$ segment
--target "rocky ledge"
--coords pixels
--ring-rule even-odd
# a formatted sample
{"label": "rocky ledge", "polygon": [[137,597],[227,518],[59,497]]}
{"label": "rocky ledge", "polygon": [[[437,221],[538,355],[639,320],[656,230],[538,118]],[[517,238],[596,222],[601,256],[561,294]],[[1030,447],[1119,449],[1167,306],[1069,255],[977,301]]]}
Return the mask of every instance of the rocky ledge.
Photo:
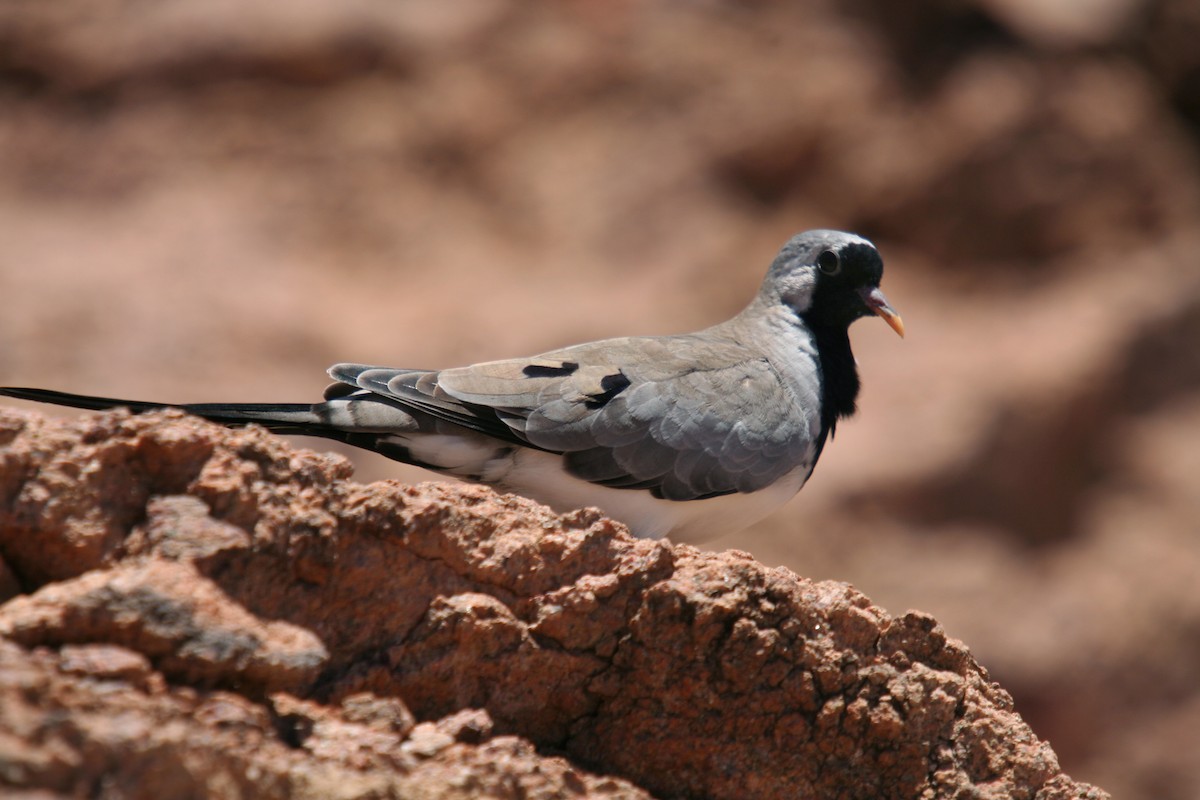
{"label": "rocky ledge", "polygon": [[660,541],[639,540],[592,509],[559,516],[530,501],[471,486],[352,482],[346,460],[297,449],[259,429],[230,431],[172,411],[136,417],[117,411],[64,422],[0,409],[0,785],[68,797],[288,797],[1037,798],[1106,798],[1106,793],[1064,776],[1049,745],[1037,739],[969,651],[924,613],[891,616],[847,584],[809,580],[736,551],[713,553]]}

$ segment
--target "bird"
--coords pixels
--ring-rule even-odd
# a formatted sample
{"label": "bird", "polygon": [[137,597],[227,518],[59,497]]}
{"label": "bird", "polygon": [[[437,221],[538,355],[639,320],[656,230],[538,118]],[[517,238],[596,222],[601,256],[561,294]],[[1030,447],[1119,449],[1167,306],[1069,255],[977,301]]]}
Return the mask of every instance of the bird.
{"label": "bird", "polygon": [[768,516],[803,488],[839,421],[854,414],[861,383],[849,339],[848,327],[859,318],[878,316],[903,338],[905,325],[880,289],[884,263],[875,245],[859,235],[835,230],[811,230],[791,237],[773,260],[755,297],[736,316],[695,333],[616,338],[575,345],[535,355],[439,370],[407,369],[340,362],[327,370],[333,381],[318,403],[163,403],[88,396],[41,389],[2,387],[2,396],[95,410],[124,407],[137,414],[171,407],[231,427],[257,423],[276,433],[326,437],[438,473],[529,497],[559,511],[595,506],[642,538],[702,539],[740,530]]}

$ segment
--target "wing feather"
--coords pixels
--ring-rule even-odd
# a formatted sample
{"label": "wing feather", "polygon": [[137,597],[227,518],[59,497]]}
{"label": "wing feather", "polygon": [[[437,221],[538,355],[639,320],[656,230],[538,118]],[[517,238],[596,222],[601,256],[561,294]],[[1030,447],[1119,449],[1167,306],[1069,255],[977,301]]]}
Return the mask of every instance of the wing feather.
{"label": "wing feather", "polygon": [[762,489],[812,458],[819,429],[819,408],[796,398],[764,357],[732,341],[714,341],[693,335],[655,339],[620,339],[577,346],[531,358],[498,361],[441,371],[387,369],[362,365],[338,365],[329,372],[336,379],[379,394],[417,412],[501,439],[565,455],[566,468],[579,478],[607,486],[648,489],[667,499],[684,500]]}

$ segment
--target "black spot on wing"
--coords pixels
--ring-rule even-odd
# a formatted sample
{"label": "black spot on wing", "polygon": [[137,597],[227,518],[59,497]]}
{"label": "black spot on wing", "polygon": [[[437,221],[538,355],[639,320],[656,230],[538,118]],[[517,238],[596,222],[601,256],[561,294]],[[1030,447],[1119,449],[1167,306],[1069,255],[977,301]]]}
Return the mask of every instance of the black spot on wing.
{"label": "black spot on wing", "polygon": [[578,362],[563,362],[556,366],[537,364],[530,364],[525,366],[522,371],[525,376],[531,378],[547,378],[566,377],[571,375],[578,370],[579,366]]}
{"label": "black spot on wing", "polygon": [[589,399],[584,402],[586,408],[593,410],[601,408],[631,385],[630,379],[620,372],[603,376],[600,383],[602,392],[589,395]]}

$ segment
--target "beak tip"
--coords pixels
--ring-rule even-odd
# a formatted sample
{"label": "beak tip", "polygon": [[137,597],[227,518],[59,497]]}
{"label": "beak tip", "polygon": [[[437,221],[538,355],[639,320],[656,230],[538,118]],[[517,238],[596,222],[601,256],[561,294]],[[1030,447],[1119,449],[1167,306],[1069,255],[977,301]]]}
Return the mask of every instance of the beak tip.
{"label": "beak tip", "polygon": [[884,320],[901,338],[905,338],[905,327],[901,316],[891,307],[886,298],[878,287],[874,287],[868,290],[864,289],[860,290],[864,302],[869,310]]}

